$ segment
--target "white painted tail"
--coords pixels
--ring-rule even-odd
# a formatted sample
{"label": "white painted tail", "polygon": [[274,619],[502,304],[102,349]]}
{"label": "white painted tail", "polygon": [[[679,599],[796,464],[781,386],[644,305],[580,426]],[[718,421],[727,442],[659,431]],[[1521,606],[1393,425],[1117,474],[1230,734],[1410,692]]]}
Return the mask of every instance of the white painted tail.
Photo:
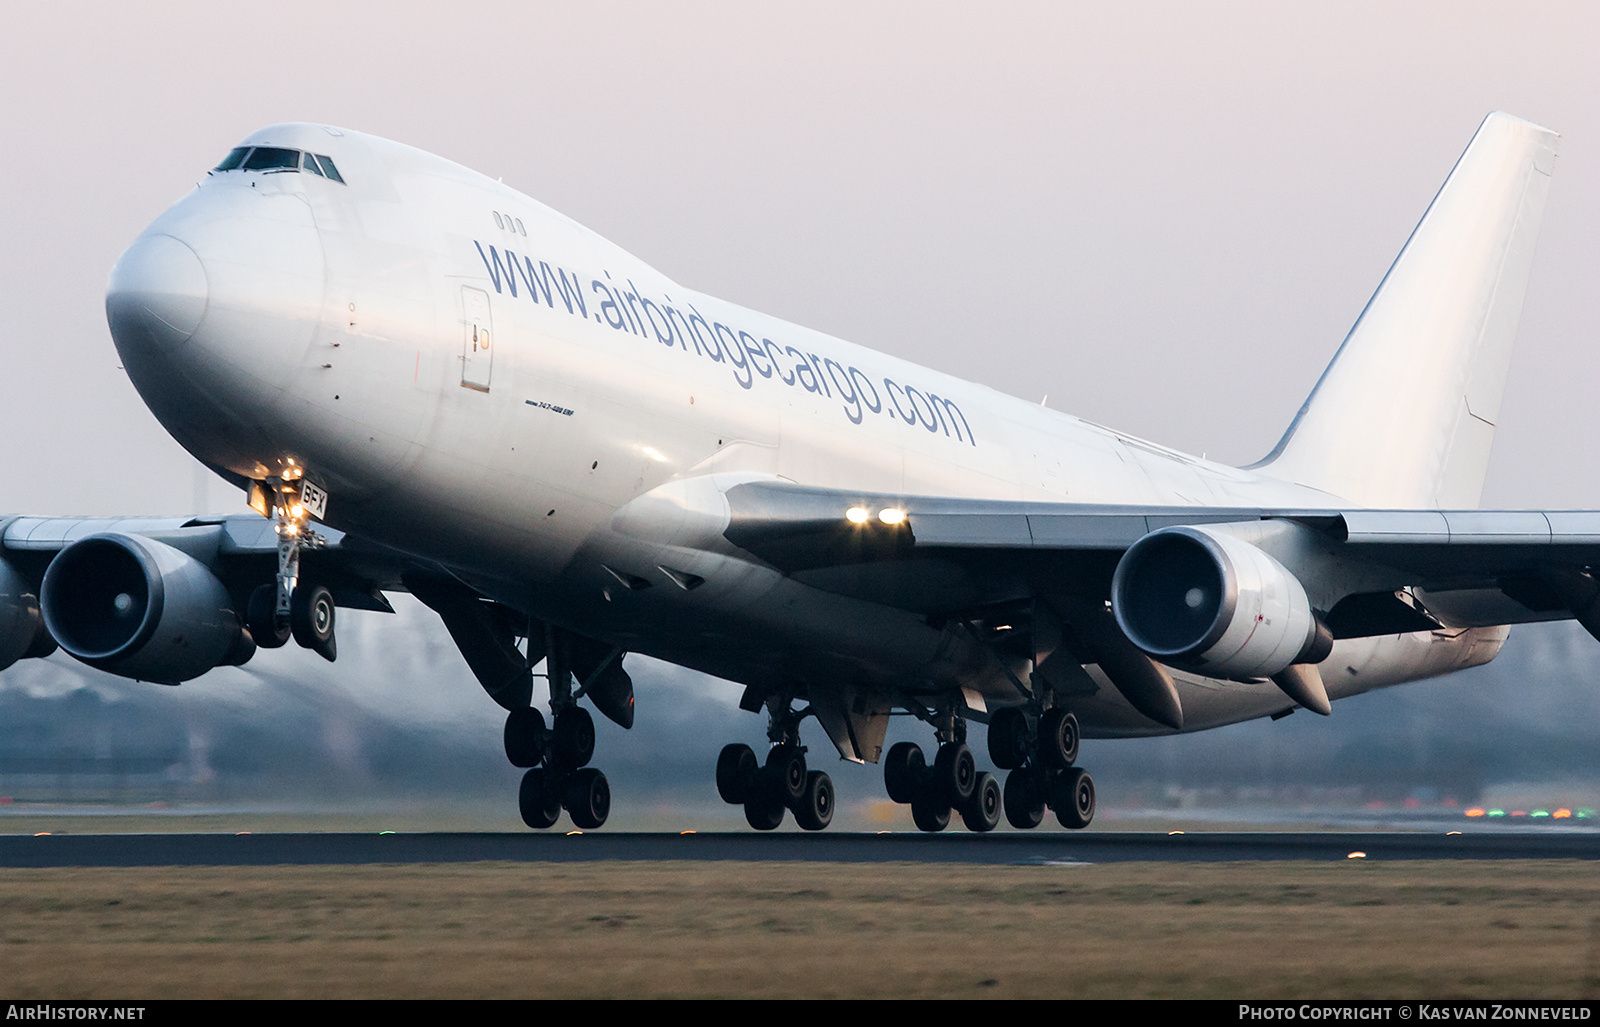
{"label": "white painted tail", "polygon": [[1256,468],[1272,476],[1311,486],[1364,506],[1398,508],[1473,508],[1479,502],[1559,135],[1498,111],[1484,121],[1277,447]]}

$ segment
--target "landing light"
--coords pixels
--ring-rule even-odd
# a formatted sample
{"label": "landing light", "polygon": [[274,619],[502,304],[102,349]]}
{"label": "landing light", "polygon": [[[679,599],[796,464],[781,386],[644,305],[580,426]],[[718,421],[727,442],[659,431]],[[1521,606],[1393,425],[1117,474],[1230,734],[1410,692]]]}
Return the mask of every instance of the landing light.
{"label": "landing light", "polygon": [[846,511],[846,517],[849,522],[853,524],[863,524],[869,519],[870,515],[869,511],[861,507],[853,507]]}
{"label": "landing light", "polygon": [[903,523],[906,517],[905,511],[895,508],[885,508],[879,512],[879,518],[881,522],[887,525],[897,525]]}

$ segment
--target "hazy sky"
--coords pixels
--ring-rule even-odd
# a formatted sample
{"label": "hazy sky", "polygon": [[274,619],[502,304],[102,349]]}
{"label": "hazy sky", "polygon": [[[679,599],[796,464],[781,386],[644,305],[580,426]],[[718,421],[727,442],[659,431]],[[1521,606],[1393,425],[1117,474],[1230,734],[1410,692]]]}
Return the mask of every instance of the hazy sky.
{"label": "hazy sky", "polygon": [[[331,122],[407,141],[499,177],[619,242],[686,284],[875,347],[1179,447],[1240,463],[1262,456],[1278,437],[1486,111],[1504,109],[1564,132],[1485,504],[1600,507],[1600,346],[1596,345],[1600,240],[1600,7],[1590,4],[798,4],[331,4],[319,1],[247,6],[194,3],[7,5],[0,37],[0,192],[5,212],[0,241],[0,399],[10,443],[0,448],[0,511],[184,511],[195,501],[194,465],[166,438],[119,371],[102,312],[109,267],[134,235],[251,129],[287,119]],[[232,509],[236,499],[216,483],[204,501]]]}

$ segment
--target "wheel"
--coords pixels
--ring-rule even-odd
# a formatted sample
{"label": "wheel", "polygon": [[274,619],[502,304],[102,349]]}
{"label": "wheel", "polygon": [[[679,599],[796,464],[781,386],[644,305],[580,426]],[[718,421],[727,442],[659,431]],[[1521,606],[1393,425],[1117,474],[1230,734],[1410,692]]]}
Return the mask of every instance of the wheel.
{"label": "wheel", "polygon": [[1046,808],[1044,793],[1037,771],[1031,768],[1020,768],[1012,771],[1008,774],[1004,788],[1003,804],[1007,821],[1015,828],[1023,830],[1036,828],[1042,822]]}
{"label": "wheel", "polygon": [[935,783],[927,782],[912,799],[911,808],[914,822],[919,829],[926,832],[939,832],[947,827],[950,819],[951,809],[945,791]]}
{"label": "wheel", "polygon": [[743,804],[750,795],[755,776],[760,768],[755,754],[750,746],[740,743],[726,745],[719,755],[716,770],[716,782],[719,795],[724,802],[735,805]]}
{"label": "wheel", "polygon": [[1060,706],[1047,711],[1040,719],[1037,744],[1040,757],[1044,765],[1052,769],[1064,769],[1072,766],[1078,756],[1080,736],[1078,721],[1073,714]]}
{"label": "wheel", "polygon": [[1010,707],[995,712],[988,726],[988,750],[992,762],[1001,769],[1009,770],[1023,766],[1028,756],[1028,724],[1026,716],[1020,708]]}
{"label": "wheel", "polygon": [[790,806],[799,801],[806,787],[807,769],[803,752],[795,745],[778,745],[769,751],[763,775],[772,794],[781,805]]}
{"label": "wheel", "polygon": [[557,823],[561,810],[559,796],[549,787],[546,773],[541,767],[527,771],[522,780],[519,793],[519,806],[522,818],[531,829],[546,829]]}
{"label": "wheel", "polygon": [[549,747],[552,762],[563,767],[576,768],[585,766],[593,756],[595,744],[595,731],[592,716],[582,707],[572,706],[556,715]]}
{"label": "wheel", "polygon": [[767,794],[753,794],[744,804],[745,817],[752,828],[762,831],[772,831],[782,824],[786,807]]}
{"label": "wheel", "polygon": [[258,647],[268,649],[279,648],[286,644],[291,636],[290,626],[286,620],[279,620],[276,614],[276,585],[262,585],[253,590],[248,601],[246,620],[251,635]]}
{"label": "wheel", "polygon": [[892,801],[903,804],[912,802],[917,788],[926,774],[926,762],[922,750],[914,742],[899,742],[892,746],[884,759],[884,777],[887,793]]}
{"label": "wheel", "polygon": [[964,824],[971,832],[985,833],[991,831],[998,825],[1002,804],[1001,788],[996,778],[988,772],[978,772],[971,797],[960,807],[960,814]]}
{"label": "wheel", "polygon": [[544,759],[545,723],[542,713],[535,707],[515,709],[508,714],[504,730],[504,745],[506,756],[513,766],[524,768],[537,766]]}
{"label": "wheel", "polygon": [[609,784],[603,773],[595,768],[582,768],[575,772],[567,787],[564,804],[576,826],[581,829],[592,829],[601,827],[608,817],[610,804]]}
{"label": "wheel", "polygon": [[335,605],[331,593],[324,585],[302,585],[296,588],[291,598],[289,625],[292,636],[298,644],[319,654],[331,662],[336,657],[335,626]]}
{"label": "wheel", "polygon": [[808,772],[803,796],[792,807],[798,825],[806,831],[820,831],[830,825],[834,810],[835,796],[831,778],[822,771]]}
{"label": "wheel", "polygon": [[1071,829],[1080,829],[1089,825],[1093,818],[1095,807],[1095,791],[1091,776],[1081,768],[1069,768],[1060,773],[1053,784],[1051,804],[1062,826]]}
{"label": "wheel", "polygon": [[947,805],[958,806],[970,798],[976,779],[976,767],[974,758],[969,747],[958,742],[941,745],[936,756],[932,777],[945,789]]}

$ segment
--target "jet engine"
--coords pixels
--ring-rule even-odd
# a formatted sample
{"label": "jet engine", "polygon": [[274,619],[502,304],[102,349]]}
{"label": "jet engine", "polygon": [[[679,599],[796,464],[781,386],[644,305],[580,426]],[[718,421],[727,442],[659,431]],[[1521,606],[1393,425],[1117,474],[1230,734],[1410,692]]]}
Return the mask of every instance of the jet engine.
{"label": "jet engine", "polygon": [[1144,536],[1126,551],[1116,569],[1112,586],[1112,610],[1120,629],[1144,652],[1166,663],[1214,677],[1248,680],[1272,677],[1294,664],[1319,662],[1327,656],[1332,640],[1311,609],[1304,587],[1294,575],[1262,550],[1233,536],[1203,527],[1185,526],[1160,529]]}
{"label": "jet engine", "polygon": [[55,643],[44,626],[38,602],[28,581],[4,560],[0,560],[0,671],[21,659],[48,655],[54,651]]}
{"label": "jet engine", "polygon": [[118,533],[104,533],[84,538],[62,550],[51,562],[43,579],[40,601],[44,623],[64,650],[86,664],[120,676],[176,685],[219,666],[243,664],[254,654],[255,644],[243,628],[227,590],[204,564],[169,545],[143,537]]}

